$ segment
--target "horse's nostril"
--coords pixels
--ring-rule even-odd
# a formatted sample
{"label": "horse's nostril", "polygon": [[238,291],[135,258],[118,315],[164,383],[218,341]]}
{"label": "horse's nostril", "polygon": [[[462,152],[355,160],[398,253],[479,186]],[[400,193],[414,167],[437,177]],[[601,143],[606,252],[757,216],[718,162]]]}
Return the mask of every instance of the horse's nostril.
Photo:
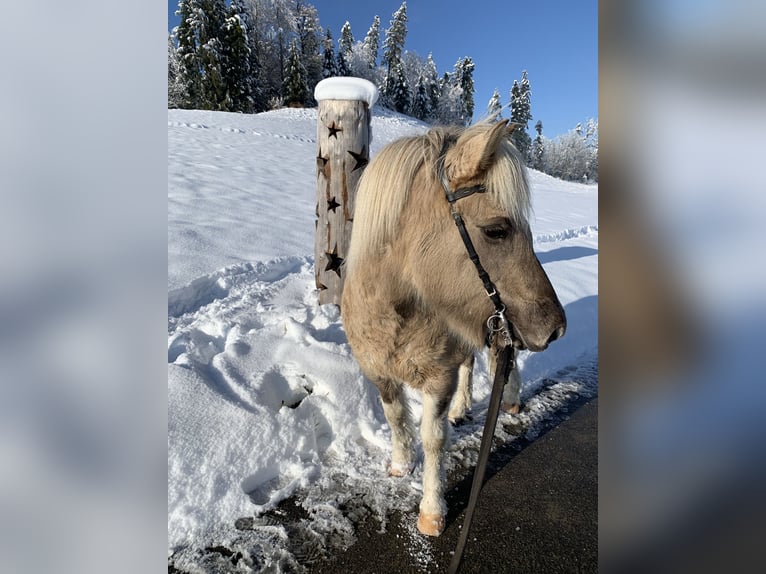
{"label": "horse's nostril", "polygon": [[549,344],[554,341],[560,338],[564,335],[565,329],[566,328],[562,326],[553,332],[547,342],[547,344]]}

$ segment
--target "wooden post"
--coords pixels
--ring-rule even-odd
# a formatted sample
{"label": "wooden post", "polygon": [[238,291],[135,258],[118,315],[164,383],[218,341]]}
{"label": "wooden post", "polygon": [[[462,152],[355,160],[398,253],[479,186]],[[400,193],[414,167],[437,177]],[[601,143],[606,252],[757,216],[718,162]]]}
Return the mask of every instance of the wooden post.
{"label": "wooden post", "polygon": [[316,286],[319,291],[319,304],[331,304],[340,305],[345,271],[343,265],[348,249],[352,229],[356,188],[362,173],[369,160],[371,137],[371,107],[377,98],[377,90],[371,82],[357,78],[328,78],[319,83],[315,91],[315,97],[318,101],[317,151],[317,186],[315,252],[315,272]]}

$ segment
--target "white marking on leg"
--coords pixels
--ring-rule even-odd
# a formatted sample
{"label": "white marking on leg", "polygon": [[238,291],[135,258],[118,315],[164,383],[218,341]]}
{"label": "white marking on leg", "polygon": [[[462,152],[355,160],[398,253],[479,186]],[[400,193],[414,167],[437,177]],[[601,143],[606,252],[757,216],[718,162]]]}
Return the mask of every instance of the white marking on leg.
{"label": "white marking on leg", "polygon": [[423,392],[423,412],[420,429],[424,454],[423,483],[423,497],[420,504],[420,514],[444,516],[447,509],[443,494],[444,485],[443,452],[447,430],[447,421],[445,413],[438,413],[439,406],[437,398]]}

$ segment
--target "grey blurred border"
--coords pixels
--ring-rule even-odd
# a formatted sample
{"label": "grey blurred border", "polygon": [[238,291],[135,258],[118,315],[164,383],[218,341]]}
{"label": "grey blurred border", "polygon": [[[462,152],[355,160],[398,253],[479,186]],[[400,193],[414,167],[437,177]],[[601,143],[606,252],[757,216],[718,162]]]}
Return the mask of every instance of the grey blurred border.
{"label": "grey blurred border", "polygon": [[167,14],[163,4],[146,0],[125,3],[79,1],[8,5],[0,22],[0,51],[3,55],[3,78],[0,98],[0,388],[0,569],[7,572],[152,572],[166,569],[166,372],[164,348],[166,333],[166,204],[167,171],[166,88]]}
{"label": "grey blurred border", "polygon": [[599,533],[600,569],[606,572],[742,572],[762,569],[759,550],[766,535],[766,458],[766,424],[762,412],[766,400],[762,334],[766,311],[766,267],[764,261],[766,206],[763,135],[766,131],[766,4],[749,0],[633,1],[599,3],[600,145],[600,304]]}

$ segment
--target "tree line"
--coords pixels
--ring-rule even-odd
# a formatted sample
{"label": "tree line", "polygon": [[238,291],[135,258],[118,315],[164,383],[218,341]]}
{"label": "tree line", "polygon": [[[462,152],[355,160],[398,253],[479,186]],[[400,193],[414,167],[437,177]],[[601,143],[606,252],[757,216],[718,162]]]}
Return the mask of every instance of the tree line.
{"label": "tree line", "polygon": [[[168,37],[168,107],[173,108],[200,109],[248,113],[255,113],[285,106],[314,106],[313,89],[324,77],[353,76],[368,79],[380,88],[380,105],[431,124],[468,125],[474,114],[474,61],[469,57],[459,58],[452,69],[440,75],[431,53],[425,58],[405,49],[407,30],[407,6],[405,1],[392,16],[388,28],[381,33],[379,16],[375,16],[363,40],[355,40],[349,21],[341,28],[336,48],[331,29],[322,29],[316,7],[301,0],[229,0],[179,0],[177,13],[181,21]],[[499,92],[495,89],[486,113],[498,121],[506,107],[510,109],[510,120],[520,126],[512,133],[513,142],[529,166],[563,179],[598,181],[598,122],[591,119],[584,128],[580,125],[565,136],[550,140],[542,136],[542,122],[536,122],[537,137],[533,140],[528,131],[531,115],[531,86],[525,70],[520,81],[514,79],[508,106],[502,106]]]}
{"label": "tree line", "polygon": [[580,123],[566,134],[551,140],[542,135],[543,125],[539,119],[534,126],[537,136],[532,140],[528,131],[528,126],[533,117],[531,113],[531,88],[526,69],[520,81],[514,80],[510,93],[510,102],[504,107],[499,92],[496,88],[487,105],[487,115],[495,121],[502,119],[505,107],[510,109],[510,121],[518,125],[510,137],[529,167],[561,179],[587,182],[598,181],[598,119],[589,119],[584,126]]}
{"label": "tree line", "polygon": [[324,78],[334,76],[353,76],[368,79],[379,87],[383,106],[431,123],[468,125],[474,113],[473,60],[469,57],[459,58],[452,71],[439,75],[432,54],[425,58],[405,49],[407,30],[407,7],[405,1],[393,15],[389,27],[381,33],[379,15],[375,17],[363,40],[355,40],[349,22],[343,25],[336,49],[331,30],[322,28],[316,7],[301,0],[231,0],[227,7],[226,0],[179,0],[177,13],[181,21],[168,37],[168,106],[172,108],[203,109],[250,113],[255,113],[287,105],[298,106],[314,106],[313,91],[317,83]]}

